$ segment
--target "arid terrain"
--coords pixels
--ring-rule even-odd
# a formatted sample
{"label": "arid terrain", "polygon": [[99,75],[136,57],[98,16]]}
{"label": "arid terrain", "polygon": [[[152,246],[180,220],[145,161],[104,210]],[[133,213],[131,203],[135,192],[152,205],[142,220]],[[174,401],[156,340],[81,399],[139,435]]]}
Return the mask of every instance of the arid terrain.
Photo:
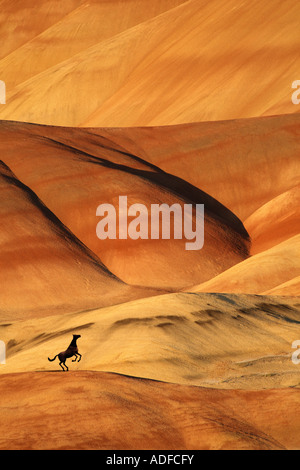
{"label": "arid terrain", "polygon": [[[263,2],[183,0],[41,0],[0,0],[0,79],[6,83],[6,104],[0,107],[0,340],[5,343],[6,363],[0,365],[0,449],[252,449],[300,449],[300,366],[292,361],[293,343],[300,339],[300,107],[291,103],[292,83],[300,78],[299,5],[291,0]],[[199,250],[185,250],[186,239],[98,239],[96,207],[103,203],[118,206],[120,196],[127,196],[128,205],[140,203],[150,210],[152,204],[204,205],[204,247]],[[58,361],[47,361],[69,346],[73,334],[81,335],[78,341],[81,362],[66,361],[70,371],[62,372]]]}
{"label": "arid terrain", "polygon": [[262,4],[260,0],[253,0],[249,3],[242,0],[188,0],[151,0],[151,6],[149,0],[74,0],[42,0],[38,8],[32,0],[15,1],[1,0],[1,46],[0,75],[8,87],[7,107],[0,112],[0,118],[65,126],[157,126],[193,122],[230,119],[289,113],[297,111],[291,101],[291,84],[299,78],[299,54],[300,44],[298,14],[300,6],[293,0],[271,0]]}
{"label": "arid terrain", "polygon": [[299,412],[299,391],[294,389],[276,390],[264,390],[252,392],[237,390],[214,390],[157,382],[98,372],[83,371],[66,374],[56,372],[52,374],[32,373],[9,374],[1,377],[0,388],[1,397],[0,448],[6,447],[9,441],[10,449],[58,449],[62,450],[103,449],[107,450],[140,449],[171,450],[198,449],[209,450],[233,448],[239,450],[283,450],[289,447],[298,447],[298,422],[295,417]]}

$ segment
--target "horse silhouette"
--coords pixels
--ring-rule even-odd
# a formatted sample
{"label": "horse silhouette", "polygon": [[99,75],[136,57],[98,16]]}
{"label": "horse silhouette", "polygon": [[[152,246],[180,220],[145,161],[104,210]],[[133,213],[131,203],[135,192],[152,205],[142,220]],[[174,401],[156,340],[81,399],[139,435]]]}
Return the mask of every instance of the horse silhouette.
{"label": "horse silhouette", "polygon": [[[58,354],[52,359],[48,358],[49,361],[52,362],[58,357],[60,361],[59,365],[60,365],[63,371],[67,371],[69,370],[65,362],[67,358],[71,358],[71,357],[75,356],[75,359],[72,360],[72,362],[76,362],[76,361],[79,356],[78,362],[80,362],[82,356],[78,351],[77,343],[77,339],[81,337],[81,335],[73,335],[73,338],[69,346],[65,351],[61,352]],[[64,369],[63,365],[64,367],[65,365],[66,369]]]}

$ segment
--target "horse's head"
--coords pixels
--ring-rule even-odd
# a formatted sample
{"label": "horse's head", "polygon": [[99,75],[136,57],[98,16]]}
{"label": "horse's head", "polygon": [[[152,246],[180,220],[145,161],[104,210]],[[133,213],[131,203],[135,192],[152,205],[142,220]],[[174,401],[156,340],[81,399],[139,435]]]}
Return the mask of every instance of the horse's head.
{"label": "horse's head", "polygon": [[73,338],[71,343],[70,344],[71,347],[77,347],[76,341],[77,343],[77,339],[81,337],[81,335],[73,335]]}

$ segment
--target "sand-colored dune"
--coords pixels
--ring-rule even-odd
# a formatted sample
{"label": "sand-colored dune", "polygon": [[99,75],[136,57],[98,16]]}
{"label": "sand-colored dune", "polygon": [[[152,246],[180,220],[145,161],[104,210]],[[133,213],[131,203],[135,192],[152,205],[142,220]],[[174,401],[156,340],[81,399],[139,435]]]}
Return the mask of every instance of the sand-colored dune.
{"label": "sand-colored dune", "polygon": [[[256,450],[299,449],[299,404],[300,368],[292,358],[299,335],[300,285],[300,228],[299,203],[300,105],[292,104],[292,83],[300,77],[299,1],[224,0],[139,0],[0,0],[0,80],[6,83],[6,102],[0,109],[0,449],[212,449]],[[98,205],[109,202],[118,210],[119,196],[127,196],[129,205],[140,202],[148,208],[150,230],[151,204],[204,205],[204,247],[200,250],[186,251],[186,239],[158,239],[131,239],[99,240],[96,233]],[[69,346],[73,334],[79,334],[80,363],[67,358],[68,372],[61,371],[58,360],[47,361]]]}
{"label": "sand-colored dune", "polygon": [[[238,0],[208,2],[203,0],[151,2],[131,2],[117,2],[117,7],[111,8],[112,2],[93,2],[69,1],[54,12],[57,2],[44,0],[35,14],[22,16],[24,10],[19,6],[10,7],[8,1],[2,1],[4,12],[1,19],[4,26],[4,36],[10,38],[0,61],[1,79],[8,81],[7,105],[0,108],[0,118],[68,126],[105,126],[168,125],[188,122],[229,119],[298,112],[298,108],[292,102],[292,83],[298,79],[299,63],[298,2],[271,0],[263,5],[257,0],[250,3]],[[14,39],[14,29],[23,31],[25,16],[31,16],[30,25]],[[19,75],[18,85],[14,86],[13,74]],[[7,15],[12,26],[6,26]],[[103,10],[103,25],[99,21]],[[49,19],[44,19],[49,9]]]}
{"label": "sand-colored dune", "polygon": [[286,295],[299,296],[300,288],[300,276],[298,276],[293,279],[273,288],[268,291],[267,291],[262,294],[269,295]]}
{"label": "sand-colored dune", "polygon": [[[299,277],[299,247],[296,235],[300,233],[299,204],[299,184],[300,180],[299,165],[300,122],[298,114],[252,119],[149,128],[105,129],[113,141],[140,155],[146,160],[173,174],[177,175],[213,196],[231,210],[242,220],[251,238],[251,255],[261,253],[262,257],[255,257],[201,286],[201,291],[264,293],[284,283],[285,287],[283,291],[285,295],[300,295],[296,283],[288,283],[295,277]],[[262,253],[274,247],[274,251]]]}
{"label": "sand-colored dune", "polygon": [[[239,219],[223,205],[198,188],[171,174],[165,172],[109,140],[104,132],[102,136],[83,129],[56,128],[41,126],[2,122],[0,128],[1,141],[0,146],[4,161],[43,201],[47,206],[72,232],[79,239],[98,256],[108,269],[122,280],[130,284],[152,287],[176,289],[205,281],[248,257],[249,249],[248,235]],[[205,243],[201,250],[186,251],[186,239],[174,240],[172,234],[170,240],[153,240],[149,231],[149,239],[99,240],[96,234],[96,227],[101,218],[96,216],[96,211],[99,204],[108,203],[113,204],[118,212],[119,196],[128,196],[128,204],[141,203],[147,206],[150,218],[152,204],[198,204],[205,204]]]}
{"label": "sand-colored dune", "polygon": [[[88,2],[83,0],[74,0],[70,2],[49,2],[44,0],[40,0],[38,11],[33,0],[22,2],[22,17],[16,4],[13,9],[10,1],[4,0],[0,2],[2,18],[1,25],[1,31],[5,47],[1,49],[1,55],[0,76],[4,77],[8,89],[12,90],[15,86],[68,59],[96,44],[115,36],[122,32],[185,2],[187,0],[152,0],[150,4],[147,0],[114,1],[92,0]],[[23,23],[26,19],[24,12],[25,8],[30,10],[31,30],[25,29]],[[12,22],[15,28],[12,35]],[[56,16],[54,16],[54,5],[56,9]]]}
{"label": "sand-colored dune", "polygon": [[297,186],[276,197],[261,207],[245,220],[245,226],[251,235],[251,253],[256,254],[276,245],[300,233],[300,185]]}
{"label": "sand-colored dune", "polygon": [[197,294],[182,293],[163,295],[129,302],[105,308],[42,318],[0,323],[0,336],[7,346],[6,365],[0,368],[0,374],[28,371],[60,371],[59,361],[48,362],[47,358],[54,356],[67,348],[73,334],[81,334],[78,344],[82,359],[79,363],[66,362],[71,372],[85,370],[114,372],[169,382],[223,389],[257,389],[284,388],[298,385],[300,380],[300,369],[291,360],[293,342],[299,338],[299,298],[287,297],[226,294]]}
{"label": "sand-colored dune", "polygon": [[[172,174],[180,177],[214,197],[237,215],[243,222],[261,207],[282,194],[295,188],[300,182],[299,156],[300,148],[300,114],[287,115],[229,121],[197,123],[175,126],[148,128],[105,129],[110,139],[132,152]],[[102,133],[101,129],[93,129],[95,133]]]}
{"label": "sand-colored dune", "polygon": [[[0,312],[1,320],[20,319],[26,319],[34,316],[38,317],[56,312],[65,312],[108,305],[147,295],[147,290],[136,289],[126,285],[110,272],[92,252],[77,239],[43,203],[32,190],[20,182],[4,163],[0,162],[1,217],[0,244],[0,281],[1,301]],[[149,295],[154,293],[150,290]]]}
{"label": "sand-colored dune", "polygon": [[[2,122],[0,129],[3,159],[26,185],[33,189],[54,214],[87,246],[98,256],[111,272],[127,283],[163,288],[176,289],[202,284],[201,291],[264,293],[299,276],[298,250],[299,216],[298,192],[299,176],[298,154],[299,150],[299,115],[282,116],[223,122],[203,123],[158,128],[86,129],[51,127],[9,122]],[[146,204],[149,210],[152,203],[205,203],[205,241],[203,250],[187,252],[182,241],[166,240],[99,240],[96,235],[96,209],[101,202],[117,204],[119,195],[128,195],[128,204],[139,202]],[[261,257],[253,256],[244,264],[249,246],[245,229],[237,216],[244,220],[252,241],[251,254],[261,252]],[[294,283],[291,292],[298,294]],[[224,277],[212,279],[222,273]],[[285,294],[290,295],[286,285]],[[236,269],[227,271],[236,264]],[[263,250],[274,248],[272,252]]]}
{"label": "sand-colored dune", "polygon": [[[261,294],[265,292],[270,292],[282,284],[286,283],[299,276],[300,268],[300,235],[297,235],[279,244],[274,247],[253,256],[217,276],[209,281],[193,287],[186,289],[191,292],[228,292]],[[288,287],[285,294],[289,295]],[[295,284],[292,289],[295,289]]]}
{"label": "sand-colored dune", "polygon": [[221,391],[141,380],[110,374],[87,372],[78,372],[73,374],[30,373],[10,374],[1,377],[0,390],[1,398],[0,449],[99,450],[136,450],[140,449],[173,450],[267,450],[300,449],[298,416],[299,410],[299,389],[255,391]]}
{"label": "sand-colored dune", "polygon": [[14,2],[6,0],[0,0],[1,38],[1,46],[0,57],[3,58],[23,45],[31,41],[37,36],[60,21],[77,7],[85,2],[78,0],[67,0],[63,2],[57,0],[41,1],[38,4],[32,0],[14,0]]}

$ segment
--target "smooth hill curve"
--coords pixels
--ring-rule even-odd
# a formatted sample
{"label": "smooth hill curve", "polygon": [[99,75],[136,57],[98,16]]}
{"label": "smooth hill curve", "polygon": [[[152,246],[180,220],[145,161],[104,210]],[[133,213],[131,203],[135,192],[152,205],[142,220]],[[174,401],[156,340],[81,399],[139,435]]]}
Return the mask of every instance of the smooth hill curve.
{"label": "smooth hill curve", "polygon": [[300,290],[300,276],[298,276],[293,279],[271,289],[263,293],[265,295],[277,295],[281,296],[284,295],[299,296]]}
{"label": "smooth hill curve", "polygon": [[[299,438],[297,417],[299,410],[298,390],[267,390],[259,392],[229,391],[220,391],[140,380],[111,374],[95,373],[87,371],[66,375],[59,374],[33,373],[12,374],[1,377],[0,391],[2,399],[0,403],[5,414],[0,423],[0,449],[94,450],[98,449],[109,450],[121,449],[125,450],[150,449],[189,450],[193,449],[214,450],[272,450],[295,449],[299,447]],[[76,400],[69,398],[76,393]],[[159,452],[153,453],[158,459]],[[43,424],[39,422],[43,415]],[[60,408],[59,414],[57,410],[58,403]]]}
{"label": "smooth hill curve", "polygon": [[300,233],[300,184],[293,188],[276,197],[261,207],[245,220],[245,226],[251,235],[251,253],[256,254],[274,246]]}
{"label": "smooth hill curve", "polygon": [[269,296],[241,294],[195,293],[175,293],[134,300],[120,305],[98,309],[23,321],[20,329],[20,322],[0,323],[1,339],[7,343],[7,365],[0,369],[0,374],[22,372],[26,364],[26,371],[56,371],[61,370],[57,361],[50,364],[47,359],[62,351],[69,342],[72,334],[80,333],[79,348],[83,358],[79,364],[68,361],[71,373],[81,370],[108,371],[174,383],[222,389],[264,389],[292,387],[299,384],[299,370],[291,361],[292,344],[298,336],[299,326],[299,298],[283,296]]}
{"label": "smooth hill curve", "polygon": [[[186,289],[186,291],[193,292],[227,292],[242,293],[261,294],[266,292],[275,293],[278,286],[287,283],[300,275],[300,259],[299,255],[300,249],[300,234],[299,234],[267,250],[252,256],[246,260],[236,265],[207,282]],[[291,295],[287,285],[284,294]]]}
{"label": "smooth hill curve", "polygon": [[[4,58],[0,64],[1,78],[9,82],[20,57],[24,57],[24,80],[14,87],[14,80],[7,91],[7,105],[0,110],[0,118],[56,125],[93,127],[106,126],[157,126],[201,121],[222,120],[268,115],[298,113],[300,109],[292,103],[292,84],[299,76],[299,4],[291,0],[271,0],[262,5],[260,0],[254,0],[250,3],[243,0],[210,1],[200,0],[165,2],[152,1],[148,17],[149,2],[135,2],[129,11],[128,2],[117,2],[114,21],[111,15],[106,26],[98,25],[95,16],[107,2],[101,2],[98,10],[93,2],[84,3],[73,16],[63,18],[82,2],[69,1],[54,14],[54,7],[58,2],[40,2],[39,11],[30,18],[31,33],[18,34],[15,41],[5,21],[9,12],[9,23],[17,30],[24,28],[23,9],[19,2],[13,8],[2,1],[6,12],[2,17],[5,35],[12,37],[4,53],[12,52],[11,57]],[[35,75],[31,76],[31,64],[36,62],[42,64],[33,68]],[[49,20],[45,21],[45,13],[48,9],[51,14]],[[138,3],[145,8],[137,8]]]}
{"label": "smooth hill curve", "polygon": [[[60,312],[67,312],[107,305],[111,305],[147,295],[147,289],[142,290],[129,287],[112,274],[90,250],[80,242],[42,202],[31,189],[21,183],[4,163],[0,161],[0,185],[1,197],[0,216],[1,222],[0,236],[1,254],[0,258],[1,320],[20,319],[42,316]],[[148,291],[149,295],[155,292]]]}
{"label": "smooth hill curve", "polygon": [[[31,30],[26,29],[23,23],[24,19],[18,15],[18,8],[12,9],[9,0],[0,1],[1,13],[5,19],[1,25],[1,32],[5,41],[5,46],[1,49],[0,76],[4,78],[9,90],[48,69],[70,58],[94,45],[98,44],[185,2],[187,0],[154,0],[150,3],[146,0],[115,1],[91,0],[87,1],[77,0],[62,3],[45,0],[40,0],[38,11],[34,0],[23,2],[21,11],[26,8],[31,10]],[[49,20],[55,21],[54,10],[52,13],[52,6],[56,4],[57,21],[52,24]],[[15,22],[14,34],[9,34],[12,27],[12,16]],[[48,23],[44,20],[47,12],[49,16]],[[25,43],[20,45],[23,36]],[[7,47],[11,41],[11,48]],[[8,14],[9,21],[5,20]],[[12,48],[13,50],[5,55]]]}
{"label": "smooth hill curve", "polygon": [[[88,130],[28,125],[20,123],[2,122],[0,128],[1,141],[0,146],[4,160],[26,185],[32,188],[56,216],[88,247],[98,256],[111,272],[127,283],[142,286],[176,289],[207,280],[235,264],[247,258],[249,251],[249,237],[240,220],[222,204],[200,189],[146,161],[109,140],[105,131],[99,135]],[[148,231],[149,239],[99,240],[96,235],[96,227],[101,218],[96,218],[96,210],[100,203],[111,203],[118,209],[120,195],[128,196],[128,206],[139,202],[146,206],[150,217],[152,204],[193,204],[205,204],[205,241],[203,249],[194,251],[187,251],[185,245],[187,239],[175,240],[171,232],[171,240],[154,240]]]}
{"label": "smooth hill curve", "polygon": [[[287,115],[248,119],[241,119],[229,121],[195,123],[183,125],[158,127],[104,129],[110,139],[126,148],[130,152],[140,155],[143,159],[156,165],[165,171],[180,177],[214,197],[236,214],[243,222],[262,206],[281,194],[292,189],[300,183],[299,155],[300,151],[300,114]],[[102,134],[102,129],[93,129],[93,132]]]}

